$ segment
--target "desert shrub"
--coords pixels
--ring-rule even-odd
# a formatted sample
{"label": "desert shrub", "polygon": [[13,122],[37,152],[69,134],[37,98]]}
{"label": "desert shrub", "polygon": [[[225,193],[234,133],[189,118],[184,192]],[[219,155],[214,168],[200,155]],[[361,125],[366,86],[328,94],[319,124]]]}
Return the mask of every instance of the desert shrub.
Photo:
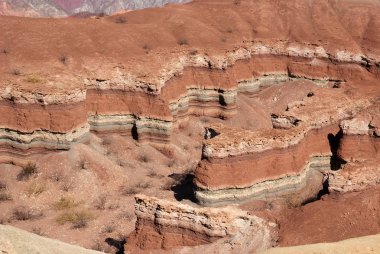
{"label": "desert shrub", "polygon": [[94,207],[100,210],[104,210],[106,207],[107,199],[107,195],[103,194],[99,195],[95,200],[94,203]]}
{"label": "desert shrub", "polygon": [[82,158],[79,162],[79,168],[82,169],[87,169],[87,164],[85,160],[83,159]]}
{"label": "desert shrub", "polygon": [[43,212],[41,211],[34,210],[28,207],[24,206],[19,206],[13,209],[13,218],[20,221],[24,221],[36,219],[43,217]]}
{"label": "desert shrub", "polygon": [[145,189],[151,187],[151,183],[149,182],[140,182],[136,184],[136,187],[140,189]]}
{"label": "desert shrub", "polygon": [[17,177],[18,180],[27,180],[32,176],[34,176],[38,174],[39,172],[38,168],[36,164],[37,163],[29,162],[22,168],[22,169],[19,173]]}
{"label": "desert shrub", "polygon": [[0,202],[5,201],[11,201],[12,199],[11,195],[9,193],[5,192],[0,192]]}
{"label": "desert shrub", "polygon": [[233,29],[231,28],[229,28],[225,31],[228,33],[233,33]]}
{"label": "desert shrub", "polygon": [[129,196],[134,195],[138,193],[143,189],[147,189],[147,188],[151,187],[151,183],[149,182],[140,182],[132,186],[127,186],[123,188],[122,189],[122,195]]}
{"label": "desert shrub", "polygon": [[18,69],[13,69],[11,72],[11,74],[16,75],[14,76],[18,76],[21,75],[21,71]]}
{"label": "desert shrub", "polygon": [[9,54],[10,50],[6,48],[3,48],[1,51],[2,53],[6,55],[7,54]]}
{"label": "desert shrub", "polygon": [[150,169],[147,175],[148,177],[153,178],[157,178],[159,179],[165,177],[162,175],[157,173],[154,169]]}
{"label": "desert shrub", "polygon": [[235,5],[240,5],[241,1],[239,0],[234,0],[233,3]]}
{"label": "desert shrub", "polygon": [[60,199],[52,204],[52,207],[57,210],[63,210],[73,208],[78,206],[78,203],[74,200],[70,198],[65,197],[61,197]]}
{"label": "desert shrub", "polygon": [[83,228],[87,227],[89,221],[93,219],[94,219],[94,215],[91,212],[84,210],[80,211],[68,211],[63,213],[58,216],[56,220],[58,224],[63,225],[67,223],[71,223],[73,228]]}
{"label": "desert shrub", "polygon": [[180,39],[178,39],[177,44],[182,46],[183,45],[189,45],[188,41],[186,40],[188,39],[182,38]]}
{"label": "desert shrub", "polygon": [[120,16],[115,19],[115,23],[119,24],[123,24],[127,23],[127,21],[125,17],[121,16]]}
{"label": "desert shrub", "polygon": [[148,155],[144,154],[140,154],[138,158],[139,161],[146,163],[150,161],[150,159]]}
{"label": "desert shrub", "polygon": [[167,162],[167,167],[171,168],[172,167],[175,165],[175,160],[172,159]]}
{"label": "desert shrub", "polygon": [[46,185],[42,183],[34,182],[27,187],[26,192],[28,196],[37,196],[44,192],[46,189]]}
{"label": "desert shrub", "polygon": [[7,184],[4,182],[0,181],[0,190],[6,190],[7,188]]}
{"label": "desert shrub", "polygon": [[67,65],[69,61],[69,59],[67,55],[64,54],[59,57],[59,61],[65,65]]}
{"label": "desert shrub", "polygon": [[115,228],[115,225],[111,224],[107,224],[107,225],[102,226],[101,231],[101,233],[110,233],[114,232]]}
{"label": "desert shrub", "polygon": [[151,50],[153,48],[148,44],[144,44],[142,48],[145,50],[143,51],[147,51],[146,52]]}
{"label": "desert shrub", "polygon": [[138,188],[135,186],[129,186],[122,189],[122,195],[129,196],[135,195],[135,194],[139,193],[139,188]]}
{"label": "desert shrub", "polygon": [[34,74],[35,75],[30,75],[24,80],[29,83],[34,83],[34,84],[43,82],[43,79],[40,77]]}

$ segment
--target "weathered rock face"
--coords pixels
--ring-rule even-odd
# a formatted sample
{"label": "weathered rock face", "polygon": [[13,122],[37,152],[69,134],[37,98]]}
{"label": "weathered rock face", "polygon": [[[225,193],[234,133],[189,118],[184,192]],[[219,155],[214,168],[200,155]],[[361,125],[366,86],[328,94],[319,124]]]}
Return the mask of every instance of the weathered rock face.
{"label": "weathered rock face", "polygon": [[339,143],[339,147],[337,151],[338,156],[347,163],[339,172],[329,172],[329,189],[332,191],[344,192],[351,191],[357,191],[362,190],[380,183],[380,169],[379,165],[380,159],[380,153],[378,152],[380,148],[379,130],[380,116],[380,106],[377,101],[375,104],[351,119],[342,121],[340,125],[343,135]]}
{"label": "weathered rock face", "polygon": [[217,208],[198,208],[176,202],[138,195],[136,199],[135,211],[137,216],[136,229],[128,239],[127,249],[139,248],[144,250],[151,249],[170,249],[180,246],[192,246],[211,243],[223,238],[225,240],[232,239],[246,233],[256,236],[250,240],[255,240],[251,247],[251,251],[259,251],[269,248],[273,243],[276,238],[276,225],[265,221],[255,216],[251,216],[241,210],[233,207]]}
{"label": "weathered rock face", "polygon": [[[219,135],[204,142],[203,151],[203,158],[198,167],[195,174],[196,196],[200,203],[207,204],[214,204],[228,202],[235,202],[251,198],[260,199],[292,192],[305,187],[310,176],[322,170],[330,170],[332,161],[332,156],[335,155],[334,140],[339,131],[338,125],[340,120],[350,116],[370,105],[370,98],[364,99],[351,99],[340,92],[332,92],[335,89],[321,88],[315,97],[306,97],[301,101],[291,103],[280,116],[272,118],[274,129],[254,132],[246,130],[239,130],[222,126],[216,126],[212,127]],[[289,123],[288,119],[299,119],[297,125]],[[321,93],[327,93],[324,97]],[[280,121],[281,117],[286,120]],[[337,102],[335,98],[340,98]],[[321,177],[320,184],[323,182]]]}
{"label": "weathered rock face", "polygon": [[16,1],[4,0],[0,2],[0,15],[36,17],[64,17],[82,13],[95,14],[104,14],[109,15],[126,10],[134,10],[155,7],[159,7],[169,3],[181,3],[188,2],[188,0],[147,0],[143,1],[129,0],[109,0],[105,1],[83,0],[73,0],[35,1]]}
{"label": "weathered rock face", "polygon": [[[5,117],[0,119],[0,147],[10,158],[59,149],[69,149],[71,144],[83,140],[89,132],[124,132],[142,141],[169,142],[172,127],[190,115],[218,117],[224,119],[231,117],[237,112],[236,102],[238,93],[253,93],[270,84],[275,85],[286,81],[309,80],[319,87],[357,87],[360,82],[366,82],[366,87],[375,84],[379,74],[379,62],[377,42],[368,50],[369,43],[380,41],[376,36],[378,26],[371,26],[367,29],[362,23],[356,25],[366,31],[372,31],[362,41],[362,46],[354,40],[347,40],[347,33],[355,33],[342,25],[347,17],[338,15],[335,21],[331,21],[329,14],[326,18],[337,31],[330,33],[320,23],[303,16],[296,11],[306,8],[320,16],[325,15],[320,6],[310,6],[301,1],[294,5],[290,2],[288,9],[295,11],[272,17],[282,27],[287,27],[287,18],[293,18],[299,14],[305,22],[293,22],[299,29],[276,33],[268,35],[257,15],[251,15],[259,9],[285,9],[274,1],[230,3],[221,5],[211,1],[197,1],[190,4],[178,6],[170,6],[154,11],[150,10],[128,13],[121,16],[129,21],[124,24],[116,23],[114,17],[95,19],[28,20],[20,23],[17,18],[1,17],[0,33],[7,35],[16,29],[22,34],[1,39],[0,70],[4,75],[0,85],[1,97],[0,110]],[[239,24],[244,19],[258,28],[251,39],[252,27],[243,26],[231,33],[229,40],[218,38],[220,31],[225,30],[226,24],[215,24],[204,18],[214,15],[212,8],[229,15]],[[202,32],[196,38],[176,35],[178,24],[174,21],[179,14],[190,28],[199,29],[194,23],[202,22]],[[291,128],[307,120],[282,114],[272,124],[277,128]],[[352,10],[358,3],[330,5],[326,3],[322,4],[323,8]],[[379,6],[376,1],[363,8],[374,22],[380,18],[372,9]],[[74,10],[90,1],[57,3],[63,8]],[[146,24],[147,29],[155,30],[158,22],[163,31],[153,35],[137,28],[136,24]],[[305,23],[315,31],[310,34],[303,32],[305,39],[299,40],[298,31],[310,31],[301,25]],[[239,16],[231,15],[230,4],[239,9]],[[337,47],[337,38],[343,38],[341,46]],[[49,41],[46,47],[41,48],[41,41]],[[303,106],[295,104],[290,104],[289,109]],[[212,44],[213,50],[202,50]],[[148,44],[155,41],[160,42],[157,46]],[[146,17],[155,17],[154,22]],[[79,40],[81,44],[71,44]],[[125,33],[124,27],[131,33]],[[42,34],[38,31],[49,31]],[[111,42],[107,38],[114,38]]]}
{"label": "weathered rock face", "polygon": [[[72,143],[83,140],[90,131],[127,133],[136,139],[155,142],[169,142],[172,127],[176,122],[186,120],[188,115],[200,115],[223,118],[232,117],[236,112],[236,97],[239,92],[254,92],[271,82],[277,83],[291,80],[304,79],[310,79],[318,86],[331,86],[331,81],[313,72],[313,68],[297,70],[298,74],[285,74],[287,69],[301,59],[295,57],[255,56],[259,51],[253,46],[251,54],[252,58],[244,61],[239,61],[224,71],[190,67],[186,67],[180,77],[170,77],[159,91],[153,93],[143,89],[136,91],[129,85],[123,88],[116,84],[111,85],[111,81],[100,80],[88,81],[87,90],[73,92],[68,95],[62,94],[53,95],[47,94],[24,94],[7,86],[3,93],[3,101],[0,108],[5,114],[12,112],[11,117],[4,119],[2,125],[2,136],[4,152],[9,144],[17,149],[11,151],[15,156],[31,154],[45,150],[69,149]],[[339,80],[344,81],[345,73],[351,73],[357,71],[356,76],[363,76],[362,69],[356,69],[355,64],[344,64],[337,66],[321,61],[321,65],[327,65],[330,72],[336,69],[333,80]],[[301,122],[309,119],[298,119],[291,116],[281,116],[272,119],[275,128],[289,128],[297,126]],[[276,68],[269,67],[259,70],[265,61],[277,62]],[[288,109],[303,107],[302,102],[289,104]],[[254,70],[258,72],[253,80],[249,73]],[[195,64],[188,59],[183,66]],[[223,80],[224,83],[215,83],[216,80]]]}

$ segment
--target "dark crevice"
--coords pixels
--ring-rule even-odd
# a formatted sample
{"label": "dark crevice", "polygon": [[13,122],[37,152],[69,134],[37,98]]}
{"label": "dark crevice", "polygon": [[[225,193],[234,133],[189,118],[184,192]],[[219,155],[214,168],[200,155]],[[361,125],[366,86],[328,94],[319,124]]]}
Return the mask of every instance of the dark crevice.
{"label": "dark crevice", "polygon": [[117,240],[113,238],[106,238],[105,241],[109,246],[112,246],[116,248],[117,250],[116,254],[123,254],[125,250],[124,248],[124,244],[125,245],[127,241],[126,239],[118,240]]}
{"label": "dark crevice", "polygon": [[175,197],[177,201],[188,200],[192,201],[192,202],[196,203],[197,201],[194,194],[194,186],[193,182],[195,177],[194,174],[178,174],[174,173],[168,176],[174,179],[177,183],[171,187],[171,189],[174,193],[174,197]]}
{"label": "dark crevice", "polygon": [[204,139],[211,139],[221,134],[215,130],[211,128],[206,128],[205,130]]}
{"label": "dark crevice", "polygon": [[225,100],[223,95],[221,94],[219,94],[219,104],[222,106],[227,106],[227,104]]}
{"label": "dark crevice", "polygon": [[131,130],[131,134],[133,139],[136,140],[138,140],[138,132],[136,124],[134,124]]}
{"label": "dark crevice", "polygon": [[342,165],[346,163],[346,161],[339,157],[338,152],[338,151],[342,137],[343,137],[343,132],[341,129],[336,135],[332,134],[333,133],[328,134],[328,138],[332,155],[330,160],[330,164],[331,170],[333,170],[335,171],[340,169]]}

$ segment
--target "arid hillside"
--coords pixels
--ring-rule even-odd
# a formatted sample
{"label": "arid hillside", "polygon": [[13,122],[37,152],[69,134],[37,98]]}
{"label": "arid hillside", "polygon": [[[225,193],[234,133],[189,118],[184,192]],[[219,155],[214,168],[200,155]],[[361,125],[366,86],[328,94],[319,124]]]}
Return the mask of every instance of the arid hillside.
{"label": "arid hillside", "polygon": [[116,13],[125,11],[156,7],[160,7],[166,4],[175,3],[181,3],[188,2],[188,0],[108,0],[104,1],[90,0],[46,0],[42,1],[14,0],[2,0],[0,3],[0,15],[9,16],[32,17],[55,17],[78,16],[101,15],[111,15]]}
{"label": "arid hillside", "polygon": [[[197,0],[189,3],[125,12],[110,16],[94,16],[86,18],[34,18],[0,16],[0,155],[0,222],[50,238],[108,253],[256,253],[281,247],[330,242],[351,246],[347,239],[380,234],[380,2],[375,0],[294,0]],[[75,9],[78,5],[60,1],[60,8]]]}

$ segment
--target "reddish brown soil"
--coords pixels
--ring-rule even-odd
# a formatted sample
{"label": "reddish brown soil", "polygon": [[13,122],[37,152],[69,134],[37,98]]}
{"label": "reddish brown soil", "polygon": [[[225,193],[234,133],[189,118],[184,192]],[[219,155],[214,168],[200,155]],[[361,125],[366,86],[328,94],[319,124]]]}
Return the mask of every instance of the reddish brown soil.
{"label": "reddish brown soil", "polygon": [[[325,0],[316,2],[275,0],[241,1],[238,5],[231,0],[216,1],[208,0],[198,0],[189,4],[155,9],[147,9],[123,14],[127,22],[121,25],[115,22],[116,16],[96,19],[35,19],[8,17],[0,17],[0,35],[0,49],[7,49],[7,54],[0,54],[0,71],[6,80],[12,81],[28,90],[41,89],[41,85],[25,82],[27,75],[38,75],[44,82],[43,91],[69,89],[75,87],[82,87],[83,77],[103,78],[110,75],[113,69],[117,67],[134,74],[143,80],[151,80],[163,66],[180,55],[189,53],[194,49],[207,54],[220,53],[230,50],[246,41],[261,41],[266,42],[285,41],[317,45],[321,45],[328,50],[347,50],[380,55],[380,14],[378,1],[329,1]],[[62,56],[66,56],[68,64],[63,64],[60,60]],[[22,75],[13,75],[15,69],[20,70]],[[364,18],[351,18],[357,15]]]}
{"label": "reddish brown soil", "polygon": [[[191,54],[195,50],[209,55],[222,54],[241,45],[246,41],[278,42],[285,41],[322,46],[328,50],[344,50],[380,56],[380,3],[374,0],[358,1],[328,1],[280,0],[234,1],[197,0],[190,4],[127,13],[122,15],[128,21],[124,24],[115,23],[115,17],[92,19],[33,19],[9,17],[0,17],[0,88],[10,86],[38,92],[66,91],[75,88],[84,88],[84,78],[111,78],[116,67],[150,83],[166,64],[184,54]],[[271,129],[270,113],[284,110],[289,102],[299,100],[315,89],[311,83],[302,81],[266,88],[254,95],[238,95],[237,115],[227,120],[191,117],[189,123],[179,124],[174,131],[170,145],[160,146],[140,143],[120,134],[90,135],[87,143],[74,145],[70,151],[60,151],[29,157],[37,162],[40,173],[25,181],[16,180],[21,167],[7,164],[0,164],[0,178],[13,200],[0,202],[0,218],[1,222],[82,246],[116,252],[103,242],[107,237],[122,241],[134,229],[133,196],[134,191],[162,198],[172,199],[185,196],[182,189],[171,190],[175,177],[180,178],[192,171],[200,160],[203,129],[209,122],[221,122],[236,127],[252,130]],[[376,187],[359,193],[333,194],[299,208],[287,209],[282,202],[246,204],[243,208],[280,222],[280,245],[284,246],[338,240],[380,232],[380,188]],[[215,84],[224,88],[233,86],[228,77],[251,77],[261,71],[289,69],[292,73],[306,73],[331,76],[348,76],[361,82],[348,85],[350,94],[378,94],[378,83],[366,79],[362,73],[370,75],[365,68],[351,68],[345,71],[340,70],[332,63],[323,64],[323,68],[306,68],[301,60],[295,58],[289,66],[287,60],[266,56],[243,62],[225,71],[212,71],[195,72],[193,67],[169,82],[162,92],[163,99],[168,100],[183,92],[185,83],[194,82],[203,87]],[[45,118],[39,113],[43,106],[14,109],[11,101],[0,104],[0,111],[8,125],[16,125],[23,130],[32,130],[34,126],[55,130],[67,130],[85,121],[87,111],[81,106],[71,108],[64,121],[58,123],[60,107],[53,107],[45,111],[52,116]],[[135,96],[120,98],[124,103],[113,103],[118,94],[105,93],[96,97],[94,92],[88,92],[103,107],[92,110],[120,113],[119,108],[132,108],[138,114],[168,116],[168,111],[155,98],[143,97],[141,104]],[[63,213],[84,210],[94,215],[85,228],[74,229],[70,223],[59,225],[56,218]],[[43,212],[43,217],[22,221],[15,219],[14,209],[20,205]],[[62,197],[71,198],[77,203],[75,208],[56,210],[52,205]],[[106,195],[105,208],[96,208],[101,194]],[[16,115],[33,117],[33,121],[14,120]],[[41,81],[35,83],[26,81],[30,75],[38,77]],[[129,193],[123,195],[121,190],[130,187]],[[61,62],[62,56],[67,57],[67,63]],[[256,71],[251,71],[250,66],[257,66]],[[86,107],[91,108],[92,101],[88,101]],[[321,144],[325,150],[328,144]],[[182,202],[191,202],[185,198]]]}
{"label": "reddish brown soil", "polygon": [[290,246],[324,242],[333,242],[350,238],[380,233],[380,187],[376,187],[361,192],[357,192],[342,194],[332,194],[325,196],[320,200],[306,205],[302,207],[290,210],[285,209],[281,212],[281,216],[278,219],[280,226],[280,246]]}

